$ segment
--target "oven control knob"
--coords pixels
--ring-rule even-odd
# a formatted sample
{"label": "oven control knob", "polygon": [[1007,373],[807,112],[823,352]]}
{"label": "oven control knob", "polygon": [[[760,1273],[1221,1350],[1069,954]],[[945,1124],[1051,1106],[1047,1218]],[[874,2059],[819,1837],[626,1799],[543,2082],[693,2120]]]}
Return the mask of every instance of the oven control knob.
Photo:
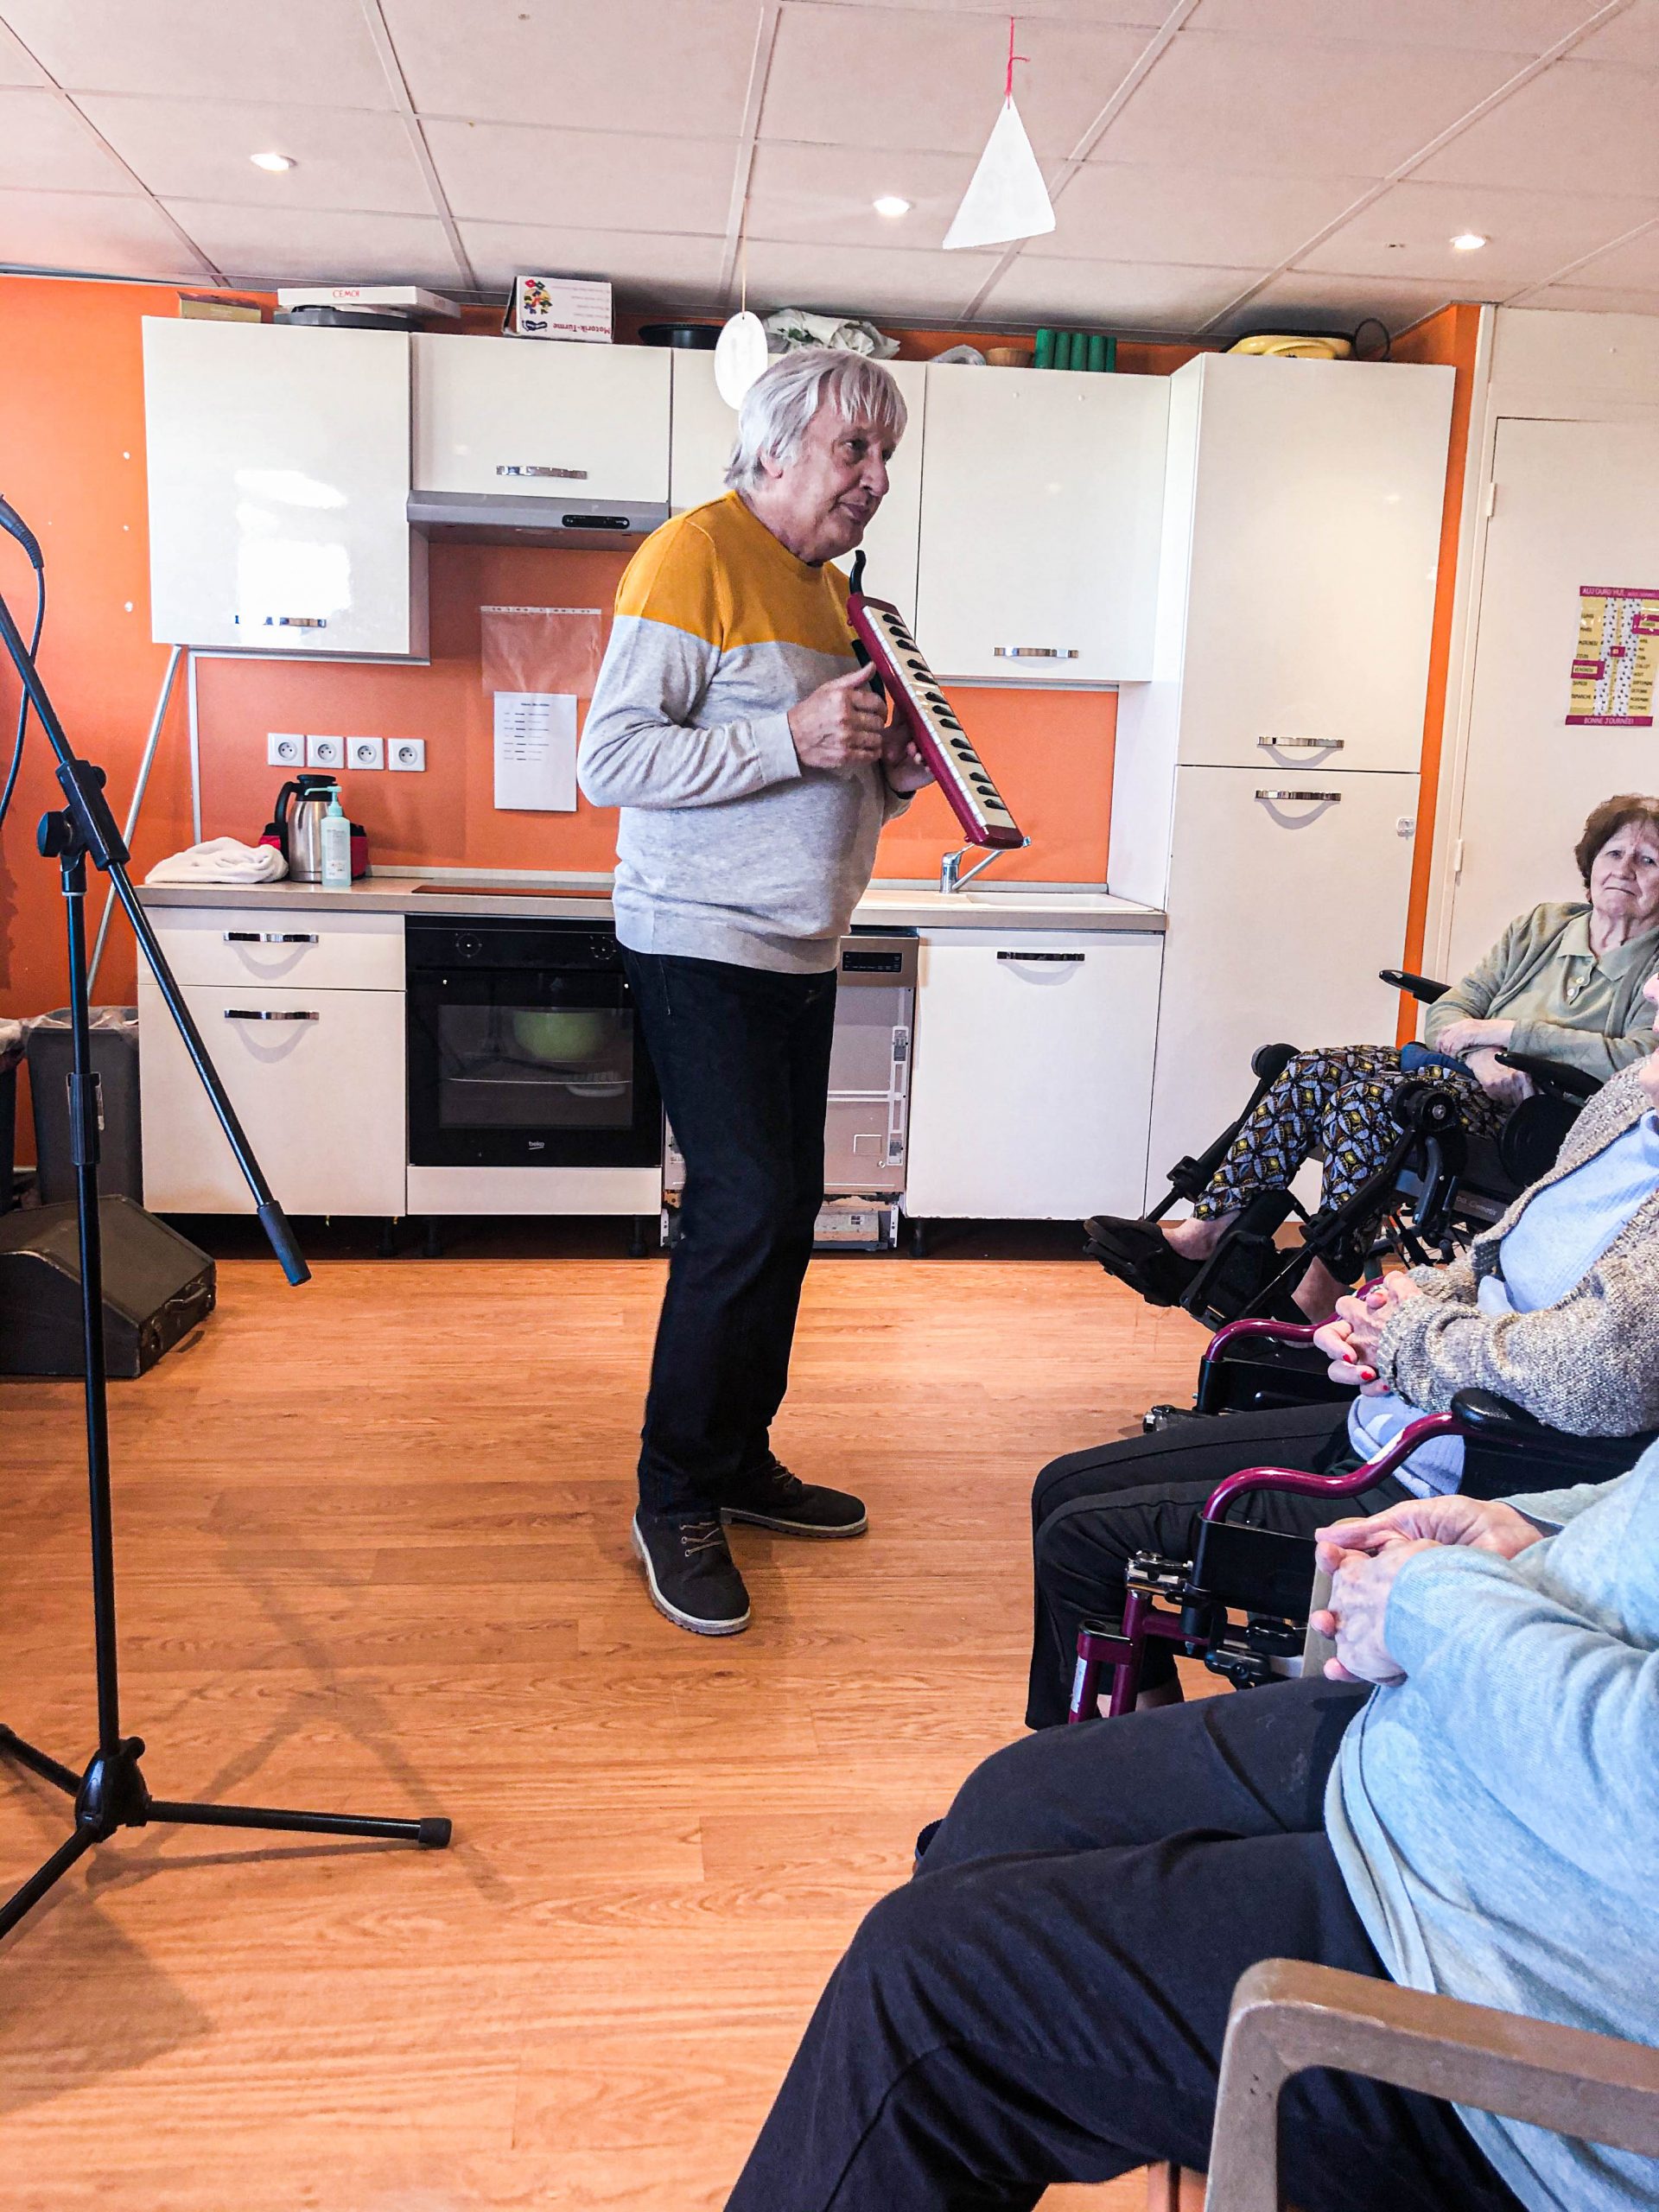
{"label": "oven control knob", "polygon": [[470,960],[478,958],[484,951],[484,940],[477,935],[468,934],[461,936],[456,941],[456,950],[461,958]]}

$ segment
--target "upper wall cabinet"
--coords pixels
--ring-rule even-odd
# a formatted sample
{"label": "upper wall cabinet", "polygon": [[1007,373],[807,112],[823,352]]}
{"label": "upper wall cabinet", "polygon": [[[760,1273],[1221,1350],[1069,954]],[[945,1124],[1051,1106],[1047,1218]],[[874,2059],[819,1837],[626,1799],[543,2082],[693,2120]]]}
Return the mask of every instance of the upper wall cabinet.
{"label": "upper wall cabinet", "polygon": [[500,498],[600,500],[661,506],[668,499],[671,365],[663,349],[438,334],[417,334],[411,340],[415,397],[414,486],[420,492]]}
{"label": "upper wall cabinet", "polygon": [[[907,411],[906,429],[889,468],[889,490],[863,543],[869,562],[866,582],[872,594],[897,604],[908,620],[914,620],[928,372],[925,364],[890,360],[883,365],[898,382]],[[677,512],[723,495],[724,474],[733,447],[738,416],[721,397],[715,385],[712,353],[676,350],[673,359],[673,412],[671,503]]]}
{"label": "upper wall cabinet", "polygon": [[1166,378],[930,365],[915,632],[938,675],[1014,685],[1108,683],[1144,678],[1151,674],[1168,398]]}
{"label": "upper wall cabinet", "polygon": [[153,637],[161,641],[275,655],[420,657],[426,650],[424,547],[407,528],[410,435],[409,339],[403,334],[153,319],[143,323]]}

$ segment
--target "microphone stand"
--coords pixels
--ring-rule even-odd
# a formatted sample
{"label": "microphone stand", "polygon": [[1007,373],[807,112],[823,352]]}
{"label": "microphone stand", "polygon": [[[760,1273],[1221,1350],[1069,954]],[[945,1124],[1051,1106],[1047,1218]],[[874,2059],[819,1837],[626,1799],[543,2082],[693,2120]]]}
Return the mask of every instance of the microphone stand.
{"label": "microphone stand", "polygon": [[82,1773],[76,1773],[0,1724],[0,1752],[47,1780],[73,1799],[73,1828],[67,1840],[0,1908],[0,1937],[3,1937],[85,1853],[121,1828],[162,1821],[188,1826],[245,1828],[410,1842],[426,1848],[445,1847],[452,1825],[446,1818],[399,1820],[152,1799],[140,1768],[145,1744],[121,1733],[118,1698],[115,1584],[98,1180],[99,1101],[91,1061],[90,993],[85,921],[87,859],[108,876],[255,1201],[257,1217],[289,1283],[301,1284],[310,1275],[289,1225],[264,1176],[127,874],[128,850],[105,794],[105,772],[74,753],[17,625],[0,596],[0,638],[56,757],[64,807],[42,817],[37,841],[42,855],[58,861],[67,920],[73,1042],[69,1102],[79,1230],[99,1745]]}

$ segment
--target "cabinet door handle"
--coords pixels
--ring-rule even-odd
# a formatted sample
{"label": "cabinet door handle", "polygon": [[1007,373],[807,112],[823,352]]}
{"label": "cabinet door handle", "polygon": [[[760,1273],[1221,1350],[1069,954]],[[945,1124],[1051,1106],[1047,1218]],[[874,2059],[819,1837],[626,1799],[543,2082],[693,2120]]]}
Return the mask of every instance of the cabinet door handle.
{"label": "cabinet door handle", "polygon": [[1257,788],[1254,795],[1256,801],[1271,802],[1300,802],[1332,804],[1341,803],[1343,794],[1338,791],[1309,790],[1286,790]]}
{"label": "cabinet door handle", "polygon": [[1088,956],[1082,952],[999,950],[996,956],[999,961],[1039,963],[1053,964],[1083,963]]}
{"label": "cabinet door handle", "polygon": [[279,931],[229,931],[223,933],[223,940],[228,944],[315,944],[319,941],[316,933]]}
{"label": "cabinet door handle", "polygon": [[1317,749],[1324,751],[1343,750],[1346,741],[1341,739],[1310,736],[1288,736],[1259,735],[1256,741],[1258,747],[1278,750],[1289,749]]}
{"label": "cabinet door handle", "polygon": [[496,468],[497,476],[513,478],[554,479],[563,480],[588,480],[589,472],[584,468],[574,468],[541,465],[518,464],[499,464]]}
{"label": "cabinet door handle", "polygon": [[[321,629],[327,626],[327,618],[268,615],[263,618],[263,626],[283,626],[303,629]],[[232,618],[235,625],[241,626],[242,615],[238,614]]]}
{"label": "cabinet door handle", "polygon": [[315,1021],[320,1020],[320,1013],[314,1011],[291,1010],[260,1010],[231,1007],[224,1010],[224,1018],[232,1020],[270,1022],[275,1021]]}
{"label": "cabinet door handle", "polygon": [[1078,650],[1070,648],[999,645],[993,648],[993,657],[1012,658],[1040,658],[1071,660],[1079,657]]}

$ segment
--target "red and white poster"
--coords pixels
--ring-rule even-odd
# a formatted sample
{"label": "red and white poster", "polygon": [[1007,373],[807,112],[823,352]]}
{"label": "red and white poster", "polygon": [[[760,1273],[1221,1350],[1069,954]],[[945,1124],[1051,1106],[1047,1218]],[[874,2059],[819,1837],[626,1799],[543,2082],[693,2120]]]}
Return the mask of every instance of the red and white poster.
{"label": "red and white poster", "polygon": [[1573,666],[1569,709],[1565,721],[1570,725],[1640,728],[1653,727],[1656,667],[1659,663],[1659,588],[1587,585],[1580,588],[1579,632]]}

